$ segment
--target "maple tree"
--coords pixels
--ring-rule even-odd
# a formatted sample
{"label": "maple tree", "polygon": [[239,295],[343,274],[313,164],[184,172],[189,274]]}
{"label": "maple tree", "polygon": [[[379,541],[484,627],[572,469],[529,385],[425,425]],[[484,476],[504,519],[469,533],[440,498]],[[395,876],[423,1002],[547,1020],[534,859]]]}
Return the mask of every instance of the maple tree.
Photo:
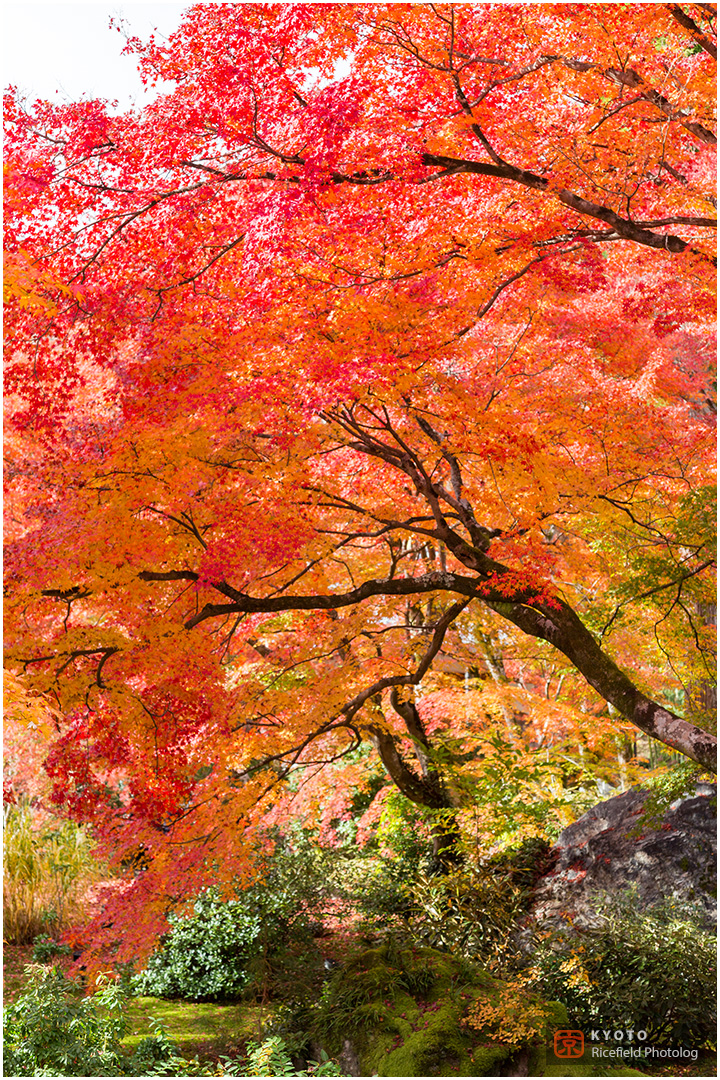
{"label": "maple tree", "polygon": [[[706,502],[712,486],[713,112],[714,13],[709,5],[260,5],[195,5],[167,44],[130,42],[146,77],[176,84],[143,112],[113,115],[103,102],[29,106],[12,93],[6,99],[7,147],[8,662],[64,715],[46,765],[67,808],[92,820],[119,861],[142,848],[150,865],[118,899],[113,920],[125,919],[124,955],[137,955],[164,926],[169,894],[177,901],[201,881],[242,876],[269,819],[334,798],[338,813],[364,743],[373,747],[393,783],[412,801],[439,810],[461,806],[451,737],[491,714],[517,734],[519,717],[532,716],[532,739],[636,729],[713,770],[716,744],[700,706],[710,675],[713,550]],[[478,680],[460,702],[442,688],[456,674]],[[146,905],[142,928],[122,914],[128,898]],[[467,699],[488,702],[468,724]]]}

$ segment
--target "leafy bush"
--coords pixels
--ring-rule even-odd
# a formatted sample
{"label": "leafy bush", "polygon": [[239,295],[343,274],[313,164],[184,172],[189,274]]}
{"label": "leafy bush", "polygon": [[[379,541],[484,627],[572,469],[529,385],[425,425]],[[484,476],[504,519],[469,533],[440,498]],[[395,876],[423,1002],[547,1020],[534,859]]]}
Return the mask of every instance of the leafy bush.
{"label": "leafy bush", "polygon": [[233,997],[240,994],[248,982],[248,965],[263,929],[259,912],[245,912],[239,901],[223,902],[205,893],[194,904],[194,915],[185,917],[174,915],[169,916],[172,927],[161,948],[151,957],[145,970],[135,981],[135,990],[152,996],[204,1000]]}
{"label": "leafy bush", "polygon": [[125,1066],[133,1071],[127,1074],[146,1077],[163,1076],[216,1076],[220,1075],[245,1076],[243,1061],[238,1059],[221,1058],[222,1065],[211,1062],[201,1062],[196,1054],[191,1060],[180,1054],[168,1036],[160,1020],[150,1020],[154,1034],[143,1039]]}
{"label": "leafy bush", "polygon": [[3,932],[5,941],[12,944],[29,944],[40,934],[69,924],[80,914],[79,902],[88,885],[99,878],[99,867],[91,855],[92,841],[84,830],[72,822],[55,819],[36,810],[26,803],[4,807],[4,871]]}
{"label": "leafy bush", "polygon": [[299,994],[275,1005],[268,1021],[264,1028],[265,1035],[271,1037],[280,1037],[291,1055],[301,1056],[306,1053],[312,1041],[311,1029],[317,1005],[317,997],[312,999],[308,995]]}
{"label": "leafy bush", "polygon": [[526,905],[530,890],[541,869],[550,845],[540,838],[530,838],[517,848],[506,851],[475,867],[465,868],[440,876],[418,875],[415,881],[406,887],[406,893],[412,903],[412,915],[409,921],[410,932],[414,939],[427,945],[498,966],[507,952],[516,921]]}
{"label": "leafy bush", "polygon": [[302,905],[303,893],[300,884],[289,884],[285,872],[276,866],[261,883],[244,890],[237,899],[222,901],[213,890],[206,891],[196,901],[191,915],[170,915],[171,931],[133,984],[136,991],[155,996],[199,1001],[238,998],[244,991],[257,990],[269,994],[281,990],[283,983],[292,982],[295,990],[320,972],[320,956],[310,948],[311,937]]}
{"label": "leafy bush", "polygon": [[420,869],[426,861],[430,853],[432,837],[432,826],[438,816],[437,812],[413,803],[398,791],[391,791],[386,797],[376,836],[378,845],[391,858],[400,862],[407,868]]}
{"label": "leafy bush", "polygon": [[25,993],[5,1009],[3,1021],[5,1075],[85,1076],[102,1075],[126,1075],[126,1065],[120,1050],[120,1040],[126,1032],[127,1022],[124,1014],[125,994],[117,983],[104,981],[99,992],[91,997],[82,997],[77,987],[56,969],[37,969]]}
{"label": "leafy bush", "polygon": [[101,978],[99,991],[86,998],[81,987],[56,969],[33,967],[26,970],[30,977],[25,993],[3,1010],[4,1075],[31,1076],[143,1076],[166,1075],[216,1075],[216,1069],[180,1057],[159,1023],[151,1021],[156,1030],[154,1035],[142,1040],[132,1055],[126,1055],[120,1042],[129,1029],[126,1008],[128,999],[127,988],[120,982]]}
{"label": "leafy bush", "polygon": [[54,939],[46,935],[39,935],[34,939],[32,957],[36,963],[44,963],[58,956],[66,956],[71,955],[72,951],[69,946],[59,943]]}
{"label": "leafy bush", "polygon": [[249,1043],[247,1055],[241,1059],[231,1059],[222,1055],[218,1062],[202,1062],[196,1057],[188,1059],[178,1054],[160,1026],[158,1033],[144,1041],[147,1045],[145,1063],[141,1056],[142,1043],[132,1058],[135,1067],[145,1064],[145,1071],[139,1071],[133,1075],[152,1076],[232,1076],[236,1077],[263,1076],[281,1077],[286,1076],[310,1077],[317,1076],[341,1076],[340,1067],[322,1051],[320,1061],[310,1061],[306,1070],[296,1069],[282,1039],[278,1037],[266,1038],[261,1044]]}
{"label": "leafy bush", "polygon": [[547,937],[538,944],[528,975],[543,995],[564,1002],[571,1020],[578,1028],[631,1029],[647,1031],[649,1043],[671,1040],[688,1045],[702,1045],[716,1036],[716,972],[717,944],[715,938],[692,920],[692,912],[666,903],[649,912],[641,913],[630,897],[604,906],[600,928],[576,931],[571,935]]}

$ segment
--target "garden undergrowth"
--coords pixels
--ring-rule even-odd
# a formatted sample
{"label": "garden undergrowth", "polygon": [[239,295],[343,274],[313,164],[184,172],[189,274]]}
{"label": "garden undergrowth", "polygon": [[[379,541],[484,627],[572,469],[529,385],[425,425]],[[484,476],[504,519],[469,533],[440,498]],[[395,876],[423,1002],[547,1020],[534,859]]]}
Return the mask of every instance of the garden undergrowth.
{"label": "garden undergrowth", "polygon": [[[192,1058],[196,1056],[202,1061],[216,1061],[222,1056],[235,1058],[243,1055],[249,1042],[257,1039],[262,1027],[269,1022],[272,1014],[271,1006],[248,1002],[225,1004],[166,1000],[153,997],[131,998],[127,1006],[130,1033],[121,1040],[121,1044],[129,1053],[133,1052],[144,1038],[152,1035],[154,1031],[152,1020],[160,1021],[168,1036],[183,1057]],[[28,983],[27,966],[32,963],[33,945],[21,946],[4,945],[3,954],[3,996],[5,1005],[11,1004],[24,991]],[[64,966],[56,961],[46,967]]]}

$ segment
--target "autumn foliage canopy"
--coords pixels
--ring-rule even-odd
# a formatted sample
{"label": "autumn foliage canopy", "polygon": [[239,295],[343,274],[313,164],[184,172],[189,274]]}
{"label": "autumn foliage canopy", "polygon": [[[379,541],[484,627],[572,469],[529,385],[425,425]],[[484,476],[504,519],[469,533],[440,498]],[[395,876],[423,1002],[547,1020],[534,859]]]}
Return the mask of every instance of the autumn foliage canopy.
{"label": "autumn foliage canopy", "polygon": [[463,807],[462,766],[473,769],[472,741],[490,717],[534,747],[567,737],[586,749],[610,731],[643,733],[712,770],[716,745],[707,708],[711,675],[714,248],[714,15],[709,5],[305,4],[195,5],[168,42],[128,42],[147,80],[170,84],[144,111],[118,113],[99,100],[61,106],[6,98],[7,664],[33,695],[43,694],[57,715],[46,764],[56,802],[93,825],[116,860],[142,848],[149,867],[115,892],[111,917],[130,957],[164,928],[168,903],[248,872],[248,856],[269,822],[337,817],[370,759],[414,802],[434,809]]}

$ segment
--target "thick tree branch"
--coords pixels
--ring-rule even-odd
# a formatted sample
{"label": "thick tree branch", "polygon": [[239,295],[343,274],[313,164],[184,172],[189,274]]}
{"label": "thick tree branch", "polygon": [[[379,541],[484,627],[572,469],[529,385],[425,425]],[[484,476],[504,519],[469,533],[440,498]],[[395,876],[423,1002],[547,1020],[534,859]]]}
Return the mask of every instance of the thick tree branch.
{"label": "thick tree branch", "polygon": [[[350,728],[359,739],[359,732],[364,732],[376,748],[385,768],[398,789],[409,799],[419,805],[437,809],[449,809],[453,805],[436,770],[422,765],[422,776],[418,776],[404,761],[394,735],[377,722],[357,724],[356,717],[367,702],[378,698],[384,690],[393,689],[393,706],[405,720],[405,706],[398,707],[397,689],[404,686],[416,686],[421,682],[441,647],[448,629],[469,603],[469,599],[463,599],[453,604],[434,626],[432,638],[418,665],[411,674],[381,678],[363,690],[343,706],[338,716],[315,730],[294,747],[264,758],[251,771],[256,772],[277,761],[291,757],[290,764],[285,769],[283,775],[287,775],[291,767],[298,762],[303,751],[318,738],[340,728]],[[420,718],[412,705],[414,716],[406,726],[413,742],[427,748],[428,744]]]}
{"label": "thick tree branch", "polygon": [[[503,595],[502,587],[489,587],[481,578],[475,579],[452,573],[434,572],[420,577],[369,581],[348,593],[313,596],[286,596],[263,598],[244,596],[231,605],[209,604],[185,624],[189,630],[207,619],[231,613],[248,612],[273,612],[297,610],[327,610],[353,605],[372,596],[418,595],[436,591],[447,591],[482,600],[499,614],[530,635],[550,643],[567,657],[590,684],[625,717],[646,733],[689,757],[711,771],[716,771],[716,739],[708,733],[670,712],[642,693],[601,648],[571,607],[557,597],[543,602],[532,595],[538,590],[525,589],[522,598],[516,591],[511,600]],[[417,675],[382,679],[347,706],[352,716],[371,695],[393,686],[414,684],[422,677],[422,664]],[[509,569],[493,562],[506,575]]]}
{"label": "thick tree branch", "polygon": [[447,809],[450,805],[444,795],[424,779],[417,776],[404,762],[398,750],[395,738],[387,731],[376,725],[367,725],[366,730],[382,761],[385,768],[398,789],[409,799],[419,805],[437,809]]}
{"label": "thick tree branch", "polygon": [[394,710],[403,720],[412,741],[415,755],[420,765],[423,777],[426,781],[431,778],[435,783],[439,783],[439,776],[430,759],[430,744],[418,710],[414,702],[403,700],[397,687],[391,691],[391,703]]}
{"label": "thick tree branch", "polygon": [[678,4],[670,4],[665,6],[673,17],[682,27],[690,32],[697,43],[715,60],[717,59],[717,52],[715,44],[710,41],[697,25],[681,8]]}
{"label": "thick tree branch", "polygon": [[667,117],[679,123],[699,140],[707,145],[716,146],[717,140],[714,133],[697,122],[689,120],[684,112],[675,108],[669,100],[653,88],[649,87],[641,75],[632,68],[615,69],[611,68],[604,69],[594,64],[562,57],[558,57],[565,66],[575,71],[595,71],[600,73],[613,83],[640,91],[637,97],[621,104],[615,109],[609,110],[611,114],[640,100],[644,100],[652,104]]}
{"label": "thick tree branch", "polygon": [[143,581],[152,582],[183,580],[197,581],[200,577],[197,573],[187,570],[175,570],[171,571],[163,571],[159,572],[153,571],[142,571],[138,574],[138,578]]}
{"label": "thick tree branch", "polygon": [[[227,604],[206,604],[202,610],[185,623],[186,629],[192,629],[208,619],[235,613],[265,613],[307,610],[332,610],[355,605],[368,598],[382,596],[406,596],[446,590],[472,598],[477,595],[482,582],[476,579],[439,571],[417,577],[371,580],[347,592],[321,595],[254,597],[232,590],[237,597],[234,602]],[[491,590],[496,599],[501,600],[502,596],[499,590]]]}
{"label": "thick tree branch", "polygon": [[[589,201],[565,189],[552,190],[552,195],[578,214],[604,221],[621,237],[654,249],[680,253],[689,248],[689,243],[672,234],[657,234],[639,226],[633,222],[620,216],[608,208]],[[446,175],[477,174],[506,180],[537,191],[550,191],[549,180],[529,171],[510,166],[500,166],[462,158],[425,153],[422,159],[424,164],[442,168]]]}
{"label": "thick tree branch", "polygon": [[360,694],[342,710],[346,720],[351,720],[365,703],[387,689],[392,688],[391,701],[394,709],[402,718],[413,742],[422,772],[422,777],[418,777],[403,760],[393,735],[377,724],[371,724],[364,727],[372,740],[386,769],[396,785],[410,800],[422,805],[437,809],[450,808],[453,804],[437,771],[430,764],[426,752],[429,746],[420,718],[414,705],[403,703],[397,692],[399,687],[418,685],[429,669],[442,644],[449,627],[468,604],[469,599],[457,602],[450,607],[436,625],[430,645],[412,675],[388,677],[379,680]]}
{"label": "thick tree branch", "polygon": [[717,769],[717,741],[714,736],[670,712],[642,693],[605,653],[574,611],[565,602],[553,599],[552,603],[532,606],[511,602],[503,603],[489,602],[490,607],[525,632],[550,643],[567,657],[590,684],[625,717],[647,734],[687,756],[712,772]]}
{"label": "thick tree branch", "polygon": [[[213,586],[233,601],[227,604],[208,604],[184,624],[189,631],[206,620],[230,614],[311,610],[331,610],[353,606],[373,597],[415,596],[435,592],[453,592],[467,598],[460,602],[460,610],[473,598],[480,599],[527,634],[548,642],[565,655],[585,678],[614,707],[641,730],[713,771],[716,767],[716,738],[663,708],[640,691],[602,649],[575,612],[561,597],[548,595],[537,583],[520,589],[510,568],[487,556],[489,531],[482,528],[481,545],[475,542],[479,526],[462,495],[462,478],[456,457],[444,446],[444,437],[421,417],[420,428],[442,452],[451,470],[452,494],[431,478],[422,460],[391,423],[387,410],[375,411],[363,406],[369,420],[361,422],[352,407],[327,414],[326,419],[337,424],[354,440],[349,444],[362,453],[375,456],[412,479],[419,496],[431,507],[435,521],[435,535],[476,578],[440,570],[416,577],[373,579],[345,592],[322,595],[278,595],[254,598],[221,581]],[[449,618],[454,617],[452,608],[436,629],[432,646],[415,675],[383,679],[346,706],[348,721],[369,697],[391,687],[418,683],[440,646]],[[474,541],[470,544],[451,528],[440,506],[441,499],[463,514],[464,523]]]}

